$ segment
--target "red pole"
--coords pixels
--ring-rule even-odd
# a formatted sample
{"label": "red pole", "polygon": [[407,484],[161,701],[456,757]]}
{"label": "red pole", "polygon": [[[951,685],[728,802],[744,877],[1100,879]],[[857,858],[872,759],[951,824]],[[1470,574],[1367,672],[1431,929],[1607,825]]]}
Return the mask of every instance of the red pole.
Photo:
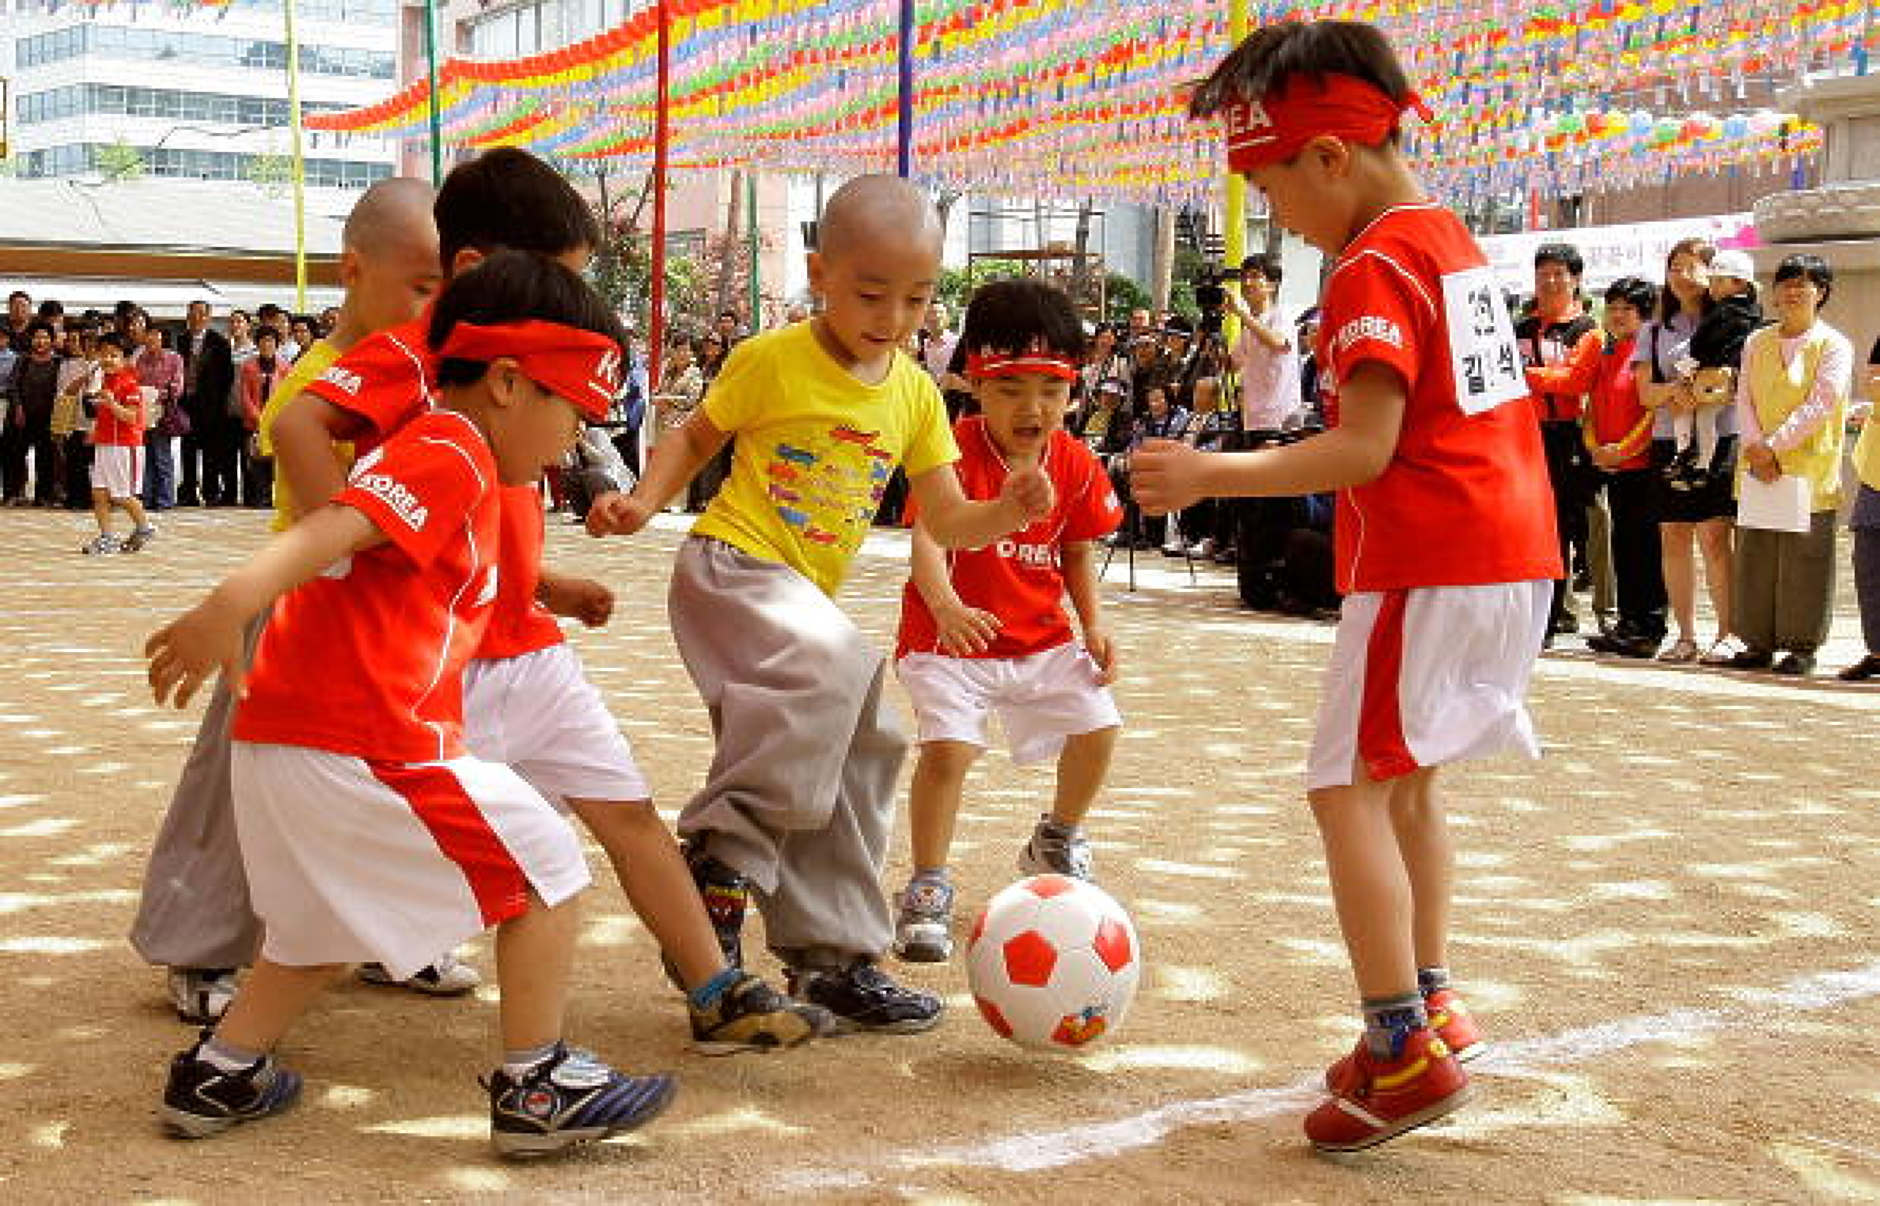
{"label": "red pole", "polygon": [[666,250],[667,182],[669,164],[670,20],[669,0],[657,0],[657,76],[653,194],[652,240],[650,252],[650,286],[647,359],[649,392],[657,392],[663,360]]}

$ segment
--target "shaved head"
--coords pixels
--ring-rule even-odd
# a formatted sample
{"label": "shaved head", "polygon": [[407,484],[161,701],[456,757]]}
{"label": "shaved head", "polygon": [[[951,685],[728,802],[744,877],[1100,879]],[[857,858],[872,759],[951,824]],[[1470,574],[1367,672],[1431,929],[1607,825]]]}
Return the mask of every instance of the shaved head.
{"label": "shaved head", "polygon": [[902,178],[884,175],[866,175],[849,180],[828,199],[820,218],[817,234],[817,252],[825,258],[841,258],[884,243],[913,242],[930,246],[937,256],[945,236],[937,213],[924,191]]}
{"label": "shaved head", "polygon": [[376,183],[364,193],[348,215],[342,233],[342,247],[368,257],[384,256],[416,245],[436,249],[438,238],[432,211],[435,195],[432,185],[420,179],[407,177],[392,177]]}

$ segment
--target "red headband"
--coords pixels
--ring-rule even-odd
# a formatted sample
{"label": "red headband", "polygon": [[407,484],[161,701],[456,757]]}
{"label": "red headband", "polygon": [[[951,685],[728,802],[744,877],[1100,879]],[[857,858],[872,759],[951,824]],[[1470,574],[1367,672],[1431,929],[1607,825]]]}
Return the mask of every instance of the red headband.
{"label": "red headband", "polygon": [[1330,135],[1365,146],[1380,146],[1398,126],[1404,112],[1413,111],[1426,123],[1434,118],[1418,94],[1411,93],[1401,105],[1368,81],[1340,73],[1326,73],[1319,77],[1295,76],[1257,102],[1242,100],[1224,110],[1229,168],[1240,175],[1261,167],[1292,160],[1314,136]]}
{"label": "red headband", "polygon": [[1040,374],[1064,380],[1076,380],[1077,367],[1064,357],[1046,351],[1029,351],[1024,353],[970,354],[966,366],[966,376],[971,379],[981,379]]}
{"label": "red headband", "polygon": [[524,376],[566,400],[592,420],[605,420],[620,389],[622,352],[613,339],[594,332],[542,320],[527,320],[484,326],[459,321],[436,352],[439,359],[458,359],[486,363],[500,357],[514,358]]}

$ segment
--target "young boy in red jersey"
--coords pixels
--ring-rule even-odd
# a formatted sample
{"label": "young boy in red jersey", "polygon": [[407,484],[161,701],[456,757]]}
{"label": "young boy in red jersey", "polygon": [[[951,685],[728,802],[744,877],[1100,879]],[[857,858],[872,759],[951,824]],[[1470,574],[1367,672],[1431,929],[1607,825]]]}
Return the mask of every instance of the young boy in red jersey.
{"label": "young boy in red jersey", "polygon": [[511,768],[471,756],[464,741],[461,675],[490,623],[498,588],[503,487],[527,484],[578,437],[581,416],[603,418],[617,388],[623,330],[578,276],[542,257],[510,252],[463,276],[437,304],[428,335],[440,363],[441,403],[359,460],[346,487],[226,580],[201,604],[155,634],[147,644],[153,693],[182,707],[212,672],[243,681],[243,625],[265,607],[275,609],[248,671],[235,722],[232,773],[244,864],[265,936],[255,967],[214,1029],[173,1061],[161,1113],[173,1133],[200,1138],[289,1108],[301,1082],[270,1055],[288,1027],[347,963],[370,958],[408,976],[440,951],[496,925],[504,1062],[489,1082],[493,1142],[503,1155],[538,1155],[634,1128],[661,1110],[675,1091],[668,1076],[626,1077],[561,1042],[576,919],[572,901],[589,880],[573,829]]}
{"label": "young boy in red jersey", "polygon": [[1139,451],[1133,463],[1134,491],[1148,509],[1171,512],[1204,497],[1292,495],[1337,489],[1336,558],[1344,604],[1308,766],[1309,798],[1322,836],[1336,908],[1362,1001],[1364,1039],[1326,1074],[1332,1098],[1306,1119],[1306,1136],[1324,1151],[1362,1149],[1451,1112],[1467,1098],[1468,1078],[1456,1060],[1481,1049],[1477,1034],[1448,983],[1447,954],[1453,854],[1435,785],[1438,765],[1510,749],[1538,753],[1523,697],[1546,629],[1552,582],[1561,572],[1546,468],[1509,316],[1491,268],[1459,220],[1426,198],[1397,146],[1404,111],[1425,112],[1381,32],[1364,24],[1328,21],[1276,25],[1258,30],[1217,67],[1192,100],[1194,116],[1225,118],[1230,167],[1263,191],[1276,219],[1335,259],[1325,286],[1319,356],[1329,431],[1284,449],[1208,455],[1165,441]]}
{"label": "young boy in red jersey", "polygon": [[[1076,312],[1063,292],[1035,280],[996,280],[976,291],[966,312],[960,345],[967,349],[966,374],[981,412],[953,425],[961,456],[954,466],[967,499],[995,499],[1013,469],[1037,467],[1051,479],[1056,501],[1050,515],[980,548],[943,550],[917,522],[913,535],[912,576],[905,589],[895,667],[916,711],[919,751],[909,798],[914,874],[899,896],[895,952],[910,962],[942,962],[950,958],[953,892],[946,867],[966,774],[986,744],[986,720],[998,711],[1014,761],[1022,765],[1057,757],[1056,795],[1017,860],[1024,874],[1056,873],[1090,879],[1093,860],[1081,825],[1105,781],[1122,719],[1107,687],[1115,675],[1115,648],[1101,621],[1094,542],[1117,529],[1124,513],[1103,466],[1085,445],[1062,431],[1061,422],[1083,354],[1084,337]],[[1078,644],[1061,602],[1068,591],[1084,639]]]}
{"label": "young boy in red jersey", "polygon": [[[99,340],[98,357],[103,389],[95,395],[96,413],[92,436],[94,454],[91,475],[93,509],[100,535],[80,550],[88,555],[138,550],[154,533],[139,498],[143,472],[144,433],[147,426],[146,407],[136,371],[129,366],[127,349],[121,336],[109,333]],[[121,544],[112,531],[112,509],[123,509],[134,523],[131,535]]]}
{"label": "young boy in red jersey", "polygon": [[[580,817],[606,851],[630,903],[660,944],[672,973],[683,989],[696,1051],[714,1056],[795,1046],[830,1029],[824,1011],[793,1001],[726,960],[671,833],[652,805],[650,788],[600,694],[588,680],[555,617],[567,616],[595,628],[610,619],[614,595],[598,582],[551,573],[541,565],[544,525],[539,489],[533,480],[502,492],[502,570],[494,615],[464,679],[467,737],[477,756],[509,764],[550,801]],[[328,498],[340,479],[335,443],[367,450],[427,410],[436,366],[419,321],[380,332],[359,343],[280,411],[271,430],[280,475],[296,498]],[[502,148],[454,168],[439,190],[434,209],[445,276],[453,278],[500,248],[530,249],[578,272],[599,242],[599,230],[586,203],[551,166],[523,151]],[[368,964],[361,976],[382,983],[385,972]]]}

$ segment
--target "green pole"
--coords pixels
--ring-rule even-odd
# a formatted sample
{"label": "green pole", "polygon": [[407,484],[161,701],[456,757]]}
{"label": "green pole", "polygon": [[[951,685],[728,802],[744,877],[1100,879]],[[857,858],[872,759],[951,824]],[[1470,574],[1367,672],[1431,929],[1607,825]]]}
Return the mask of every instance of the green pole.
{"label": "green pole", "polygon": [[441,185],[443,177],[443,150],[441,136],[441,126],[437,37],[437,15],[436,0],[424,0],[424,31],[427,62],[428,96],[427,103],[431,166],[434,185]]}
{"label": "green pole", "polygon": [[745,174],[746,190],[747,238],[749,246],[749,312],[748,319],[750,332],[755,335],[760,329],[761,293],[759,227],[757,212],[757,194],[754,171],[748,169]]}

